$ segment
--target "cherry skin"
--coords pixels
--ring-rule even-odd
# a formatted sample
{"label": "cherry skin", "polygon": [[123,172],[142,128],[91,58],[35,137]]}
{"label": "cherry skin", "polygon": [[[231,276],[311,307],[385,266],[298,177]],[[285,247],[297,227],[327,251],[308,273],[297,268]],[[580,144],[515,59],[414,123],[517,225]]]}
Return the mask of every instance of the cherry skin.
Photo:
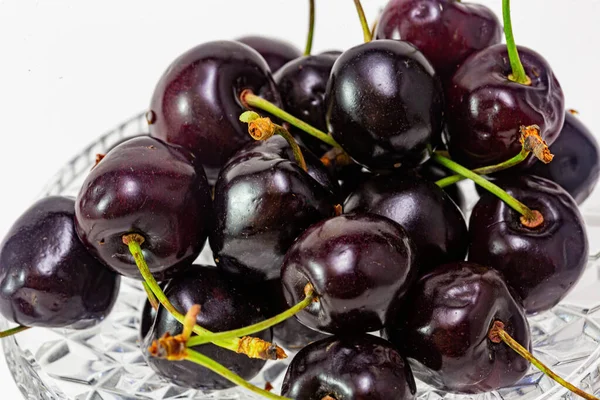
{"label": "cherry skin", "polygon": [[304,232],[287,252],[281,271],[284,293],[289,306],[296,304],[305,297],[304,291],[307,284],[311,283],[318,299],[295,316],[307,327],[328,333],[341,334],[371,332],[382,328],[388,315],[393,312],[416,277],[417,270],[415,246],[402,227],[389,219],[373,214],[345,214],[315,224]]}
{"label": "cherry skin", "polygon": [[[511,81],[508,77],[512,72],[508,56],[506,44],[499,44],[475,53],[466,60],[453,76],[450,84],[446,86],[447,122],[448,128],[447,141],[452,159],[471,169],[500,163],[516,155],[521,151],[520,136],[520,126],[537,125],[541,128],[541,135],[550,146],[559,135],[564,119],[564,98],[562,90],[547,61],[532,50],[522,47],[518,47],[519,54],[526,73],[532,81],[531,85],[525,85]],[[536,158],[531,157],[522,165],[531,165]]]}
{"label": "cherry skin", "polygon": [[416,377],[426,383],[442,390],[459,393],[476,393],[490,391],[515,384],[525,375],[529,367],[529,363],[503,343],[492,343],[487,334],[495,321],[504,322],[506,331],[525,348],[531,348],[529,327],[524,311],[512,294],[499,273],[495,270],[472,263],[460,262],[442,266],[422,277],[412,288],[406,299],[406,306],[386,327],[384,335],[405,354]]}
{"label": "cherry skin", "polygon": [[405,360],[389,342],[371,335],[356,335],[341,337],[331,337],[308,345],[295,356],[288,368],[283,382],[282,395],[297,400],[320,400],[324,399],[347,400],[409,400],[415,398],[416,386],[410,368]]}
{"label": "cherry skin", "polygon": [[600,175],[600,148],[594,136],[584,124],[575,116],[567,112],[561,133],[554,143],[550,146],[550,150],[555,156],[550,164],[535,163],[526,173],[539,176],[552,180],[562,186],[580,205],[591,194],[597,183]]}
{"label": "cherry skin", "polygon": [[584,272],[588,256],[588,242],[584,222],[576,203],[568,193],[557,184],[549,180],[535,176],[521,175],[496,180],[495,182],[513,196],[531,208],[540,212],[544,218],[544,222],[539,228],[527,228],[520,223],[520,215],[495,196],[488,194],[484,194],[473,209],[469,223],[470,235],[469,260],[495,268],[503,274],[507,282],[521,298],[525,309],[529,313],[536,313],[550,309],[566,296]]}
{"label": "cherry skin", "polygon": [[245,107],[240,103],[239,96],[243,90],[249,89],[272,100],[278,102],[277,90],[266,62],[256,51],[241,43],[230,41],[217,41],[202,44],[184,53],[171,64],[160,79],[155,89],[148,114],[151,135],[167,142],[182,146],[194,152],[202,163],[210,182],[214,183],[221,168],[232,154],[244,145],[252,140],[248,134],[247,125],[239,121],[239,115],[245,111]]}
{"label": "cherry skin", "polygon": [[402,226],[413,241],[418,255],[418,265],[420,273],[433,269],[439,265],[451,262],[464,260],[469,242],[469,236],[465,220],[459,208],[449,196],[435,184],[425,180],[410,171],[400,171],[391,175],[376,176],[364,182],[346,200],[344,207],[345,212],[365,213],[369,212],[389,218]]}
{"label": "cherry skin", "polygon": [[0,246],[0,313],[11,322],[31,327],[67,327],[79,329],[90,327],[104,319],[111,311],[118,295],[120,284],[120,277],[89,254],[77,236],[73,222],[74,214],[74,199],[60,196],[52,196],[39,200],[20,216],[11,228]]}
{"label": "cherry skin", "polygon": [[125,234],[136,233],[142,235],[145,240],[141,247],[149,268],[157,280],[163,280],[190,266],[202,249],[212,222],[212,211],[209,187],[203,171],[191,152],[179,147],[171,146],[151,137],[143,137],[129,140],[110,151],[89,173],[77,198],[75,219],[77,232],[83,243],[93,255],[122,275],[142,279],[134,260],[122,239]]}
{"label": "cherry skin", "polygon": [[465,3],[454,0],[391,0],[384,10],[377,25],[376,34],[376,39],[389,39],[404,40],[414,44],[429,60],[439,74],[443,76],[450,76],[468,56],[475,52],[501,42],[502,36],[502,29],[499,21],[494,12],[484,5]]}
{"label": "cherry skin", "polygon": [[[330,54],[322,54],[295,59],[282,67],[274,76],[281,98],[284,109],[291,114],[309,124],[323,131],[327,132],[326,118],[325,93],[332,68],[338,56]],[[293,130],[296,138],[308,148],[319,156],[328,151],[331,147],[319,140],[305,133]]]}
{"label": "cherry skin", "polygon": [[[451,175],[453,175],[453,172],[441,166],[432,160],[428,160],[428,161],[420,165],[416,170],[418,174],[428,181],[435,182]],[[463,213],[467,211],[467,201],[466,196],[461,187],[457,183],[443,188],[444,192],[448,194]]]}
{"label": "cherry skin", "polygon": [[272,73],[274,73],[287,63],[302,56],[302,51],[292,44],[285,41],[273,38],[261,36],[247,36],[237,39],[237,41],[245,44],[252,48],[262,55],[267,63]]}
{"label": "cherry skin", "polygon": [[327,120],[329,130],[334,138],[354,160],[370,169],[393,169],[396,164],[417,164],[423,159],[428,144],[440,137],[442,129],[443,97],[440,81],[428,60],[412,45],[406,42],[390,40],[377,40],[354,47],[343,53],[334,64],[326,92]]}
{"label": "cherry skin", "polygon": [[[185,313],[195,304],[201,305],[201,311],[197,317],[197,324],[213,332],[227,331],[244,327],[265,320],[264,315],[259,303],[246,293],[241,283],[220,274],[218,270],[209,266],[201,266],[171,280],[165,290],[165,295],[177,310]],[[182,333],[183,327],[170,313],[160,306],[149,331],[144,339],[142,347],[144,356],[149,366],[162,377],[181,386],[205,390],[218,390],[232,387],[236,385],[207,369],[187,360],[176,362],[152,357],[147,350],[151,343],[166,334],[176,335]],[[256,376],[267,361],[251,358],[211,344],[204,344],[191,348],[216,361],[248,381]],[[266,330],[252,336],[268,341],[272,338],[271,330]]]}
{"label": "cherry skin", "polygon": [[249,144],[232,157],[221,173],[215,187],[214,206],[217,226],[209,239],[217,267],[230,273],[259,281],[279,278],[281,263],[286,252],[296,238],[309,226],[332,215],[337,194],[337,182],[331,179],[318,159],[305,150],[304,155],[309,168],[308,174],[295,162],[288,143],[281,136],[274,136],[266,140]]}

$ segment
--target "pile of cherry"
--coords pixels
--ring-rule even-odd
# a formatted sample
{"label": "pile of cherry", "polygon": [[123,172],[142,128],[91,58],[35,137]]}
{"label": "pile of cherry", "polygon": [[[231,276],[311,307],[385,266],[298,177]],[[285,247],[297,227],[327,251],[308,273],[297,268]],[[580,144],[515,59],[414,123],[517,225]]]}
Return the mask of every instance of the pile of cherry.
{"label": "pile of cherry", "polygon": [[[459,393],[477,393],[515,385],[533,364],[583,397],[594,398],[565,382],[529,354],[531,343],[527,315],[547,311],[562,300],[581,277],[588,258],[588,241],[578,206],[594,189],[600,170],[599,148],[592,135],[565,107],[562,90],[547,61],[532,50],[514,45],[508,0],[502,0],[506,44],[502,44],[500,20],[486,7],[450,0],[390,0],[372,34],[359,2],[355,0],[366,42],[345,51],[311,55],[315,1],[311,5],[309,37],[304,55],[289,44],[261,37],[203,43],[175,59],[157,84],[147,116],[151,134],[129,139],[99,157],[76,199],[52,196],[38,201],[17,220],[0,247],[0,313],[18,326],[0,335],[7,336],[32,327],[87,328],[105,319],[116,301],[121,276],[141,280],[149,298],[141,318],[141,347],[150,366],[164,378],[182,386],[215,391],[239,385],[269,398],[325,400],[415,398],[415,377],[439,389]],[[287,357],[284,349],[300,349],[285,374],[281,396],[248,383],[269,360]],[[456,182],[468,178],[479,185],[480,197],[466,225],[464,196]],[[217,267],[193,264],[208,239]]]}

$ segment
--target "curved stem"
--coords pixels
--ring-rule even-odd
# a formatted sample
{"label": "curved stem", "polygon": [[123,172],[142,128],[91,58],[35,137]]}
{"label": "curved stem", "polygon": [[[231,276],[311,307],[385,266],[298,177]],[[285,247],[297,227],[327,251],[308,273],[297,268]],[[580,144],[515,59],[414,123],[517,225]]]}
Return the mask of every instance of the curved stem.
{"label": "curved stem", "polygon": [[315,0],[309,0],[310,8],[309,21],[309,25],[306,44],[304,54],[306,56],[310,56],[312,49],[314,32],[315,20]]}
{"label": "curved stem", "polygon": [[535,212],[509,194],[498,186],[472,171],[451,160],[436,153],[432,155],[433,160],[439,164],[465,177],[474,181],[474,182],[495,195],[516,211],[522,215],[521,222],[525,224],[524,220],[532,223],[527,227],[538,227],[543,221],[543,216],[539,222],[541,215],[539,212]]}
{"label": "curved stem", "polygon": [[256,108],[265,111],[282,120],[289,123],[299,129],[334,147],[341,147],[331,136],[310,125],[286,112],[271,102],[256,95],[251,90],[244,90],[240,96],[241,102],[249,107]]}
{"label": "curved stem", "polygon": [[0,338],[5,338],[17,334],[26,330],[30,329],[32,327],[30,327],[19,325],[19,326],[0,332]]}
{"label": "curved stem", "polygon": [[251,335],[262,331],[278,324],[290,318],[307,307],[316,300],[312,287],[309,283],[310,287],[306,292],[306,296],[303,300],[287,310],[273,317],[252,325],[239,329],[221,332],[210,335],[192,337],[188,340],[187,345],[189,347],[195,346],[207,343],[217,339],[224,339]]}
{"label": "curved stem", "polygon": [[239,386],[243,387],[268,399],[281,400],[291,400],[291,399],[277,395],[251,384],[241,377],[210,358],[202,354],[188,348],[187,353],[186,360],[190,361],[209,369]]}
{"label": "curved stem", "polygon": [[366,16],[365,15],[364,10],[360,1],[361,0],[354,0],[354,1],[358,14],[363,31],[364,38],[364,42],[367,43],[371,41],[372,39],[371,33]]}
{"label": "curved stem", "polygon": [[149,285],[144,281],[142,284],[147,296],[149,302],[154,310],[158,310],[158,308],[160,304]]}
{"label": "curved stem", "polygon": [[552,370],[536,358],[524,347],[511,337],[504,329],[504,324],[499,321],[495,321],[493,326],[489,333],[489,337],[493,342],[498,343],[503,342],[522,357],[530,362],[542,372],[549,377],[572,392],[583,398],[590,400],[599,400],[598,398],[583,391],[565,380],[552,371]]}
{"label": "curved stem", "polygon": [[520,59],[514,37],[512,27],[510,8],[510,0],[503,0],[502,7],[503,15],[504,29],[506,40],[509,59],[511,65],[512,71],[508,78],[512,81],[526,85],[531,85],[531,79],[526,74]]}
{"label": "curved stem", "polygon": [[284,128],[278,125],[276,127],[276,134],[280,135],[287,141],[291,148],[296,161],[305,172],[308,172],[307,166],[304,157],[300,148],[296,141],[290,133]]}

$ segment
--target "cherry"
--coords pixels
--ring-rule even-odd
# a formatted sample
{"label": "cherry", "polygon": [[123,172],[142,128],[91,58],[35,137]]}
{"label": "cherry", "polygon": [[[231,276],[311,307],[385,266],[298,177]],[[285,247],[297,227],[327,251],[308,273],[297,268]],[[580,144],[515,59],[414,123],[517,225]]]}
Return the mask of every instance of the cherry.
{"label": "cherry", "polygon": [[208,184],[202,168],[191,152],[179,147],[171,146],[151,137],[142,137],[129,140],[110,151],[92,170],[86,179],[76,201],[75,214],[75,223],[78,235],[89,251],[104,263],[123,275],[140,279],[140,275],[134,259],[123,241],[123,236],[132,233],[140,234],[144,239],[143,252],[151,271],[158,280],[163,280],[190,266],[203,248],[212,220],[211,200]]}
{"label": "cherry", "polygon": [[588,242],[584,222],[575,202],[569,194],[556,183],[540,177],[522,175],[497,179],[495,183],[502,187],[508,193],[542,214],[544,218],[543,224],[535,228],[524,227],[520,220],[520,215],[511,209],[503,202],[491,194],[484,193],[472,211],[469,225],[471,241],[468,260],[495,268],[503,274],[507,282],[520,297],[527,313],[536,313],[549,309],[559,302],[575,284],[582,274],[587,263],[588,251]]}
{"label": "cherry", "polygon": [[471,263],[460,262],[441,266],[422,277],[411,289],[405,301],[406,307],[399,313],[391,317],[385,329],[385,336],[405,354],[416,377],[426,383],[443,390],[460,393],[475,393],[489,391],[515,384],[526,374],[530,363],[502,343],[494,343],[487,336],[495,321],[501,321],[506,329],[515,340],[527,348],[531,347],[529,327],[524,311],[515,299],[499,273],[492,269]]}
{"label": "cherry", "polygon": [[244,89],[249,89],[278,102],[278,94],[267,64],[260,54],[242,43],[230,41],[216,41],[202,44],[184,53],[172,63],[160,79],[155,89],[148,114],[151,135],[167,142],[183,146],[197,154],[211,183],[215,181],[220,169],[232,154],[251,140],[247,133],[246,126],[237,119],[245,109],[238,97]]}
{"label": "cherry", "polygon": [[243,43],[257,51],[266,61],[272,73],[274,73],[289,62],[302,56],[302,51],[292,44],[283,40],[269,37],[259,36],[246,36],[241,38],[236,39],[236,41]]}
{"label": "cherry", "polygon": [[[324,97],[332,68],[338,56],[330,54],[321,54],[296,59],[283,66],[274,76],[281,98],[284,109],[291,114],[318,129],[328,131],[325,118],[326,110]],[[303,144],[316,154],[321,155],[329,150],[330,146],[311,136],[294,130],[295,137]]]}
{"label": "cherry", "polygon": [[562,187],[580,204],[589,196],[595,187],[600,175],[600,148],[594,136],[584,124],[575,116],[567,112],[561,133],[554,143],[550,147],[550,151],[556,156],[550,164],[535,163],[526,173],[539,176],[552,180]]}
{"label": "cherry", "polygon": [[346,214],[317,223],[305,231],[288,250],[281,271],[284,293],[289,306],[294,305],[305,297],[304,291],[307,283],[311,283],[318,300],[295,315],[304,325],[323,332],[339,334],[375,331],[382,328],[387,316],[396,308],[416,276],[417,270],[415,246],[402,227],[389,219],[373,214]]}
{"label": "cherry", "polygon": [[[196,319],[198,325],[215,332],[225,331],[242,327],[263,320],[264,316],[260,304],[245,292],[241,283],[222,275],[215,267],[201,266],[185,273],[171,280],[165,290],[165,294],[175,308],[186,312],[197,303],[202,308]],[[163,307],[159,307],[149,332],[143,340],[143,353],[149,366],[161,376],[176,384],[187,387],[205,390],[225,389],[234,386],[230,381],[205,368],[188,361],[174,362],[150,356],[147,349],[153,341],[168,333],[173,336],[183,332],[183,326]],[[243,354],[239,354],[212,344],[192,346],[192,349],[212,358],[246,380],[252,379],[265,364],[264,360],[252,359]],[[255,336],[270,341],[272,335],[269,329]]]}
{"label": "cherry", "polygon": [[[440,166],[432,160],[428,160],[428,161],[420,165],[416,170],[418,174],[428,181],[435,182],[452,175],[452,172]],[[460,186],[455,184],[444,187],[443,189],[463,212],[467,212],[467,200],[465,194]]]}
{"label": "cherry", "polygon": [[348,336],[327,338],[308,345],[295,356],[288,368],[283,382],[282,395],[299,400],[386,400],[415,399],[416,387],[410,368],[404,358],[386,340],[370,335]]}
{"label": "cherry", "polygon": [[340,56],[333,67],[326,93],[327,121],[332,136],[356,162],[372,169],[392,169],[398,164],[418,163],[422,160],[429,144],[441,134],[442,126],[443,98],[440,82],[429,62],[414,46],[406,42],[390,40],[377,40],[351,48]]}
{"label": "cherry", "polygon": [[433,183],[425,180],[410,171],[400,171],[390,176],[376,176],[362,183],[357,190],[348,197],[344,205],[344,212],[367,212],[377,214],[389,218],[402,226],[413,241],[418,255],[418,265],[421,273],[446,263],[464,260],[469,241],[468,230],[462,213],[452,199],[441,189]]}
{"label": "cherry", "polygon": [[23,326],[86,328],[98,323],[110,313],[118,295],[120,284],[120,277],[91,256],[78,239],[73,223],[74,213],[74,199],[65,197],[53,196],[39,200],[21,215],[11,228],[0,246],[0,313],[8,320]]}
{"label": "cherry", "polygon": [[379,20],[376,30],[376,39],[389,39],[404,40],[414,44],[429,60],[439,74],[443,76],[450,76],[468,56],[475,52],[501,42],[502,30],[498,19],[491,9],[485,6],[476,4],[465,3],[455,0],[391,0],[385,8]]}
{"label": "cherry", "polygon": [[337,195],[337,182],[331,179],[318,159],[307,152],[303,152],[308,168],[308,174],[295,162],[288,143],[278,135],[267,140],[251,143],[234,155],[223,169],[215,186],[214,205],[217,226],[210,238],[210,244],[218,267],[230,273],[242,275],[248,279],[267,280],[278,278],[284,255],[294,240],[310,225],[334,214],[334,201]]}

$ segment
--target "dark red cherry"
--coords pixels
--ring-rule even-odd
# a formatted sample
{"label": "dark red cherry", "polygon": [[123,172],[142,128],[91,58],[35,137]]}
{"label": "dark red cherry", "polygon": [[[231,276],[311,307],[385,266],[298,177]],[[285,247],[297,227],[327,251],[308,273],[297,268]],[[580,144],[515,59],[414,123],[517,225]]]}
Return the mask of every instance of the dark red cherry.
{"label": "dark red cherry", "polygon": [[[195,303],[201,306],[201,311],[197,317],[197,324],[213,332],[218,332],[236,329],[253,324],[265,319],[261,305],[245,292],[241,283],[220,274],[216,268],[205,266],[190,271],[171,280],[165,290],[165,294],[174,307],[183,313],[187,312]],[[182,333],[183,327],[176,319],[161,306],[157,312],[149,332],[144,339],[142,346],[144,356],[149,366],[161,376],[171,382],[186,387],[205,390],[223,389],[235,386],[233,383],[211,371],[190,361],[181,361],[175,362],[150,356],[147,350],[151,343],[167,333],[174,335]],[[265,364],[264,360],[254,359],[217,346],[213,344],[204,344],[191,348],[220,363],[233,372],[248,380],[252,379]],[[253,335],[267,341],[271,341],[272,335],[270,329]]]}
{"label": "dark red cherry", "polygon": [[259,280],[279,279],[281,263],[286,252],[296,238],[309,226],[332,215],[337,194],[336,181],[330,180],[322,164],[308,152],[303,152],[309,168],[308,174],[295,162],[288,143],[281,136],[273,136],[269,140],[251,143],[234,155],[223,169],[216,184],[214,200],[216,227],[210,238],[210,244],[218,267],[228,272]]}
{"label": "dark red cherry", "polygon": [[239,121],[239,117],[245,110],[239,99],[241,91],[248,89],[274,100],[278,99],[276,88],[266,62],[256,51],[241,43],[230,41],[217,41],[202,44],[186,52],[174,61],[159,80],[153,95],[148,115],[151,135],[170,143],[182,146],[194,152],[199,158],[211,183],[215,182],[220,169],[234,152],[253,139],[248,135],[247,125]]}
{"label": "dark red cherry", "polygon": [[450,76],[468,56],[477,51],[501,42],[502,36],[502,29],[499,21],[495,14],[487,7],[479,4],[465,3],[455,0],[391,0],[387,5],[382,14],[377,25],[376,34],[376,39],[388,39],[405,40],[415,45],[428,59],[439,74],[443,76]]}
{"label": "dark red cherry", "polygon": [[163,280],[190,266],[202,249],[212,222],[212,211],[209,187],[201,166],[197,162],[191,152],[179,147],[171,146],[151,137],[144,137],[130,140],[114,148],[92,169],[85,181],[76,201],[76,228],[80,238],[89,250],[104,263],[123,275],[141,279],[133,257],[122,240],[123,235],[137,232],[145,238],[142,249],[150,270],[158,280]]}
{"label": "dark red cherry", "polygon": [[459,393],[476,393],[490,391],[515,384],[525,375],[530,363],[503,343],[493,343],[487,336],[495,321],[503,322],[506,330],[515,340],[526,348],[531,348],[529,327],[524,311],[515,299],[499,273],[495,270],[472,263],[461,262],[441,266],[423,277],[411,288],[401,313],[394,316],[386,327],[384,334],[408,359],[416,378],[438,389]]}
{"label": "dark red cherry", "polygon": [[[507,78],[512,72],[509,61],[506,44],[499,44],[475,53],[466,60],[456,72],[446,90],[448,141],[450,154],[454,160],[469,168],[474,168],[496,164],[509,159],[521,151],[520,136],[520,126],[538,125],[541,129],[541,135],[550,146],[559,135],[564,119],[564,98],[562,90],[547,61],[532,50],[522,47],[518,47],[520,58],[526,73],[532,81],[531,86],[513,82]],[[530,164],[535,160],[532,156],[526,163]]]}
{"label": "dark red cherry", "polygon": [[412,240],[417,251],[417,262],[420,273],[433,269],[439,265],[451,262],[464,260],[469,242],[468,230],[462,213],[456,204],[443,190],[433,183],[423,179],[410,171],[399,171],[390,175],[379,175],[365,181],[346,200],[344,206],[344,212],[364,213],[369,212],[389,218],[402,226]]}
{"label": "dark red cherry", "polygon": [[298,400],[320,400],[324,399],[347,400],[409,400],[415,398],[416,386],[410,368],[405,360],[389,342],[371,335],[354,335],[350,336],[327,338],[311,344],[300,351],[294,358],[288,368],[283,382],[282,395]]}
{"label": "dark red cherry", "polygon": [[468,260],[495,268],[503,274],[507,282],[521,298],[525,309],[529,313],[535,313],[547,310],[554,306],[570,291],[581,276],[587,263],[588,253],[588,241],[583,219],[573,198],[556,183],[540,177],[525,175],[497,179],[495,182],[510,194],[529,207],[540,212],[544,218],[543,224],[536,228],[527,228],[520,223],[520,215],[492,194],[483,194],[471,213],[469,226],[471,239]]}
{"label": "dark red cherry", "polygon": [[567,112],[561,133],[554,143],[550,146],[550,150],[555,156],[550,164],[535,163],[526,173],[539,176],[552,180],[562,186],[580,205],[591,194],[597,183],[600,175],[600,149],[597,141],[587,127],[575,116]]}
{"label": "dark red cherry", "polygon": [[86,328],[99,322],[110,313],[118,295],[120,284],[120,277],[89,254],[78,238],[73,224],[74,214],[74,199],[64,197],[54,196],[39,200],[32,206],[14,223],[0,246],[0,313],[10,321],[24,326]]}
{"label": "dark red cherry", "polygon": [[281,271],[285,297],[290,306],[304,299],[306,284],[311,283],[319,300],[295,315],[304,325],[327,333],[344,334],[376,331],[382,328],[388,315],[398,306],[417,274],[416,253],[414,244],[401,226],[386,218],[373,214],[345,214],[315,224],[304,232],[287,252]]}
{"label": "dark red cherry", "polygon": [[[416,170],[418,174],[428,181],[435,182],[454,174],[449,170],[441,166],[432,160],[428,160],[428,161],[420,165]],[[467,212],[467,201],[466,196],[459,184],[453,184],[442,189],[446,192],[463,212]]]}
{"label": "dark red cherry", "polygon": [[[332,67],[338,56],[329,54],[321,54],[296,59],[283,66],[274,76],[281,98],[284,109],[291,114],[309,124],[323,131],[328,132],[325,118],[326,110],[324,97]],[[320,156],[332,148],[329,145],[303,132],[293,131],[294,135],[302,143],[317,155]]]}
{"label": "dark red cherry", "polygon": [[417,163],[422,160],[428,145],[440,135],[442,130],[443,98],[440,82],[431,64],[414,46],[406,42],[390,40],[377,40],[354,47],[343,53],[334,64],[326,94],[327,122],[332,136],[357,162],[372,169],[393,169],[395,165]]}
{"label": "dark red cherry", "polygon": [[288,42],[275,38],[260,36],[247,36],[237,39],[237,41],[246,44],[261,54],[267,63],[272,73],[274,73],[279,70],[282,66],[293,60],[302,56],[302,51],[292,44]]}
{"label": "dark red cherry", "polygon": [[[329,336],[309,328],[300,323],[296,318],[289,318],[283,322],[272,327],[273,335],[273,340],[276,344],[284,347],[288,349],[300,349],[311,343]],[[266,317],[272,317],[287,310],[289,307],[285,299],[281,279],[276,279],[265,282],[261,282],[252,292],[261,300],[265,310]]]}

